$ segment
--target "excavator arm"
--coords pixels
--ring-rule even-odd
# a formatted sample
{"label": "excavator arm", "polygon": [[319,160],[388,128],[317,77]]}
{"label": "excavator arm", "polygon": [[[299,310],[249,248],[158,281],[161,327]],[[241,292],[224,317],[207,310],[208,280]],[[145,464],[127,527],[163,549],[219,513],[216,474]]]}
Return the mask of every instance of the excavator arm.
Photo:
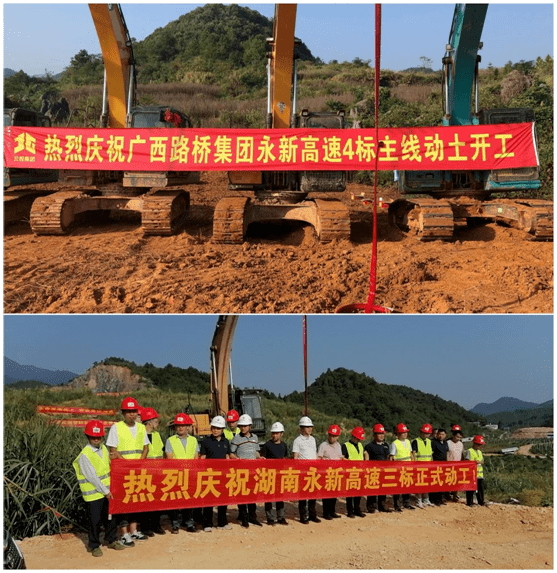
{"label": "excavator arm", "polygon": [[[108,128],[126,128],[126,117],[135,102],[135,89],[136,85],[134,60],[131,39],[119,4],[88,4],[99,40],[105,67],[105,94],[108,90]],[[106,112],[106,100],[103,100],[103,117]]]}
{"label": "excavator arm", "polygon": [[210,381],[212,405],[212,415],[226,415],[229,408],[229,395],[228,391],[229,383],[229,371],[230,357],[234,333],[237,323],[238,315],[221,315],[218,319],[215,331],[210,348],[211,360]]}

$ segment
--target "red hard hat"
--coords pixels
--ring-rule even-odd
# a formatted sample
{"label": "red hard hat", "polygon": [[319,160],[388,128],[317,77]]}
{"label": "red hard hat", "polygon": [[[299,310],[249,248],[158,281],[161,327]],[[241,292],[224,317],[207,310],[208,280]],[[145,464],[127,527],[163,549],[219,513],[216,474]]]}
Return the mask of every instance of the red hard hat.
{"label": "red hard hat", "polygon": [[484,445],[485,443],[484,437],[480,435],[476,435],[473,440],[474,445],[475,444]]}
{"label": "red hard hat", "polygon": [[365,431],[363,427],[356,427],[351,431],[352,436],[362,441],[365,437]]}
{"label": "red hard hat", "polygon": [[104,427],[102,422],[97,420],[91,420],[86,424],[84,432],[87,436],[96,437],[103,437],[105,434]]}
{"label": "red hard hat", "polygon": [[226,420],[227,422],[231,422],[238,421],[239,419],[239,413],[235,410],[231,410],[227,412]]}
{"label": "red hard hat", "polygon": [[125,397],[121,404],[121,410],[137,410],[139,409],[139,405],[136,400],[132,397]]}
{"label": "red hard hat", "polygon": [[340,426],[334,424],[330,426],[328,432],[329,435],[338,436],[341,434],[341,430]]}
{"label": "red hard hat", "polygon": [[141,418],[142,422],[146,422],[153,419],[158,418],[159,416],[155,409],[153,408],[148,407],[146,408],[141,409]]}
{"label": "red hard hat", "polygon": [[385,433],[385,430],[383,425],[378,423],[379,424],[375,424],[373,428],[373,433]]}
{"label": "red hard hat", "polygon": [[422,432],[431,434],[432,432],[432,428],[431,424],[424,423],[420,430]]}
{"label": "red hard hat", "polygon": [[460,432],[462,431],[460,426],[455,424],[455,425],[452,426],[452,431],[454,432],[458,431]]}
{"label": "red hard hat", "polygon": [[173,425],[193,425],[193,421],[189,415],[184,413],[180,413],[175,416],[174,420]]}
{"label": "red hard hat", "polygon": [[409,431],[407,427],[404,423],[398,423],[396,427],[396,432],[397,434],[406,432],[410,432]]}

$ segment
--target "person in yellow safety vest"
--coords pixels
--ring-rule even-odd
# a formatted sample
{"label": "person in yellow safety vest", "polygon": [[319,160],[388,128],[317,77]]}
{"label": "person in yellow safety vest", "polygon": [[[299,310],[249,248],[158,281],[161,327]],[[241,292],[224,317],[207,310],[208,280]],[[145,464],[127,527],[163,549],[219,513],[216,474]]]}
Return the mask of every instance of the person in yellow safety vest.
{"label": "person in yellow safety vest", "polygon": [[[149,442],[145,428],[141,423],[137,423],[137,414],[139,406],[136,400],[131,397],[127,397],[122,401],[121,409],[124,420],[115,424],[110,428],[106,442],[110,455],[111,460],[118,459],[146,459],[149,449]],[[128,547],[135,546],[134,541],[149,539],[137,528],[137,514],[132,514],[127,515],[121,514],[121,528],[122,532],[121,543]]]}
{"label": "person in yellow safety vest", "polygon": [[227,427],[224,430],[224,436],[230,443],[234,437],[240,433],[240,429],[238,426],[239,414],[236,410],[232,409],[227,413],[226,420]]}
{"label": "person in yellow safety vest", "polygon": [[[397,437],[390,446],[389,459],[396,462],[413,461],[415,460],[414,454],[412,450],[410,441],[407,439],[409,430],[405,424],[400,423],[396,426],[395,431]],[[413,510],[415,509],[410,503],[410,494],[402,494],[402,500],[404,508]],[[399,501],[401,496],[396,493],[393,497],[393,502],[395,511],[400,512],[402,511]]]}
{"label": "person in yellow safety vest", "polygon": [[464,455],[465,459],[476,462],[477,466],[477,488],[476,492],[472,491],[466,491],[466,502],[467,506],[473,506],[473,497],[475,492],[476,494],[478,505],[485,505],[484,491],[483,454],[481,449],[485,443],[484,437],[480,435],[476,435],[473,440],[472,448],[465,450]]}
{"label": "person in yellow safety vest", "polygon": [[[361,442],[365,439],[365,430],[361,427],[356,427],[352,430],[350,440],[342,445],[341,451],[344,458],[350,460],[364,461],[364,449]],[[347,497],[346,499],[347,517],[352,518],[356,516],[364,518],[365,515],[360,508],[361,496],[354,497]]]}
{"label": "person in yellow safety vest", "polygon": [[[412,450],[414,453],[416,461],[423,462],[428,462],[432,461],[432,454],[433,456],[431,441],[430,437],[432,432],[432,425],[425,423],[420,429],[420,437],[412,441]],[[429,499],[429,493],[416,493],[417,501],[417,506],[423,510],[427,506],[433,506]]]}
{"label": "person in yellow safety vest", "polygon": [[[163,459],[164,455],[163,451],[164,445],[160,433],[156,431],[160,423],[159,416],[154,408],[148,407],[140,409],[141,419],[146,431],[149,442],[149,447],[147,459]],[[143,533],[149,537],[153,537],[155,533],[161,535],[167,533],[162,527],[160,522],[162,513],[160,510],[142,513],[140,520]]]}
{"label": "person in yellow safety vest", "polygon": [[104,521],[105,529],[105,541],[110,549],[121,550],[126,549],[117,539],[117,523],[115,519],[109,519],[109,505],[108,500],[112,498],[110,490],[110,460],[107,448],[102,443],[105,433],[102,421],[92,420],[86,424],[84,432],[88,440],[88,445],[84,447],[73,463],[80,489],[86,505],[89,519],[88,538],[88,547],[94,557],[99,557],[103,555],[100,545],[100,526]]}
{"label": "person in yellow safety vest", "polygon": [[[198,459],[198,455],[199,447],[197,439],[193,436],[189,435],[192,429],[193,421],[189,415],[184,413],[180,413],[175,416],[172,424],[176,433],[168,438],[165,445],[165,453],[167,459],[187,459],[191,460]],[[171,533],[178,534],[182,522],[188,532],[194,533],[197,532],[194,521],[193,512],[193,508],[182,509],[182,515],[180,520],[180,512],[177,510],[172,510],[169,516],[172,522],[172,526]]]}

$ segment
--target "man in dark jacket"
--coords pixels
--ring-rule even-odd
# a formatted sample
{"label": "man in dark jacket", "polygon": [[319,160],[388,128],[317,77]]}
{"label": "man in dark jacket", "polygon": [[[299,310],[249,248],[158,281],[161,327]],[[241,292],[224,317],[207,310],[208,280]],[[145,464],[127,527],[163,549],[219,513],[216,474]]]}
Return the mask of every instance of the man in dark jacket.
{"label": "man in dark jacket", "polygon": [[[449,448],[446,439],[447,433],[442,427],[437,430],[437,438],[431,441],[433,461],[447,461],[447,455]],[[442,505],[446,505],[446,503],[443,499],[443,492],[432,492],[430,495],[430,501],[438,506]]]}

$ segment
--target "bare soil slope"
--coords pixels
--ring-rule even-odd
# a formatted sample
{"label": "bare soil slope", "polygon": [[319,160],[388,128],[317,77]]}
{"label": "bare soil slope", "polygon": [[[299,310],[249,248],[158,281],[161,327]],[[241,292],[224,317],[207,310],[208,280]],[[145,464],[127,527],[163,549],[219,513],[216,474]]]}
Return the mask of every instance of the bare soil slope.
{"label": "bare soil slope", "polygon": [[[143,237],[137,221],[107,222],[96,216],[79,222],[69,236],[34,236],[26,223],[7,227],[4,244],[4,311],[10,313],[332,313],[339,305],[367,301],[372,231],[372,206],[352,199],[350,194],[371,196],[371,188],[352,184],[342,198],[351,210],[351,240],[324,245],[318,242],[311,227],[300,224],[250,226],[248,240],[242,245],[216,245],[211,242],[213,210],[218,200],[228,194],[225,173],[202,173],[202,183],[189,187],[193,207],[185,230],[172,237]],[[386,210],[380,211],[378,229],[378,303],[403,313],[553,313],[553,244],[525,240],[523,232],[493,224],[475,228],[459,227],[454,243],[422,243],[389,225]],[[386,199],[396,197],[394,189],[381,189],[379,195]]]}
{"label": "bare soil slope", "polygon": [[[286,505],[290,525],[244,529],[234,522],[232,531],[222,531],[170,534],[149,539],[123,551],[105,550],[102,558],[94,558],[85,551],[86,535],[41,536],[23,540],[21,546],[28,568],[36,569],[272,569],[553,569],[553,509],[497,505],[469,508],[461,503],[426,510],[405,511],[401,514],[376,514],[354,519],[345,518],[319,524],[303,525],[293,519],[296,513],[293,504]],[[235,517],[237,508],[229,508],[229,517]]]}

